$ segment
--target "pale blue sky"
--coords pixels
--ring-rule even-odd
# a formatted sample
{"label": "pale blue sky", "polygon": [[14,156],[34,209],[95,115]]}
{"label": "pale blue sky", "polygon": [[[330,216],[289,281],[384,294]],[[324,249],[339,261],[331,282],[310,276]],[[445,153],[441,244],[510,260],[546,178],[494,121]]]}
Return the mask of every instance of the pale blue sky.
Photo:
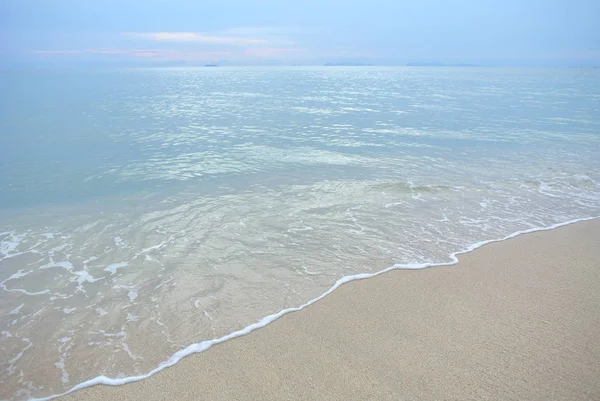
{"label": "pale blue sky", "polygon": [[257,0],[253,1],[235,0],[204,1],[197,0],[1,0],[0,5],[0,50],[3,60],[51,61],[72,62],[82,61],[115,62],[126,61],[155,62],[178,60],[201,63],[222,60],[257,63],[274,58],[289,63],[319,63],[325,61],[356,60],[377,63],[403,63],[413,61],[438,61],[447,63],[536,64],[586,62],[598,63],[600,59],[600,0],[373,0],[367,1],[345,0]]}

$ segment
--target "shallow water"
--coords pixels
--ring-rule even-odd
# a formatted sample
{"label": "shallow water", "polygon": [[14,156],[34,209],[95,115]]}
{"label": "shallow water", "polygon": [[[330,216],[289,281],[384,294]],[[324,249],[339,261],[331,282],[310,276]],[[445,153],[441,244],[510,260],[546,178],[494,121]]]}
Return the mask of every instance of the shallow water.
{"label": "shallow water", "polygon": [[600,74],[595,70],[574,69],[350,68],[131,69],[127,70],[2,72],[3,97],[0,118],[2,175],[0,185],[0,398],[21,399],[54,395],[97,376],[124,377],[147,373],[188,345],[226,335],[280,310],[301,305],[325,292],[341,277],[365,272],[372,273],[396,264],[442,263],[450,261],[450,255],[480,241],[502,238],[514,232],[600,215]]}

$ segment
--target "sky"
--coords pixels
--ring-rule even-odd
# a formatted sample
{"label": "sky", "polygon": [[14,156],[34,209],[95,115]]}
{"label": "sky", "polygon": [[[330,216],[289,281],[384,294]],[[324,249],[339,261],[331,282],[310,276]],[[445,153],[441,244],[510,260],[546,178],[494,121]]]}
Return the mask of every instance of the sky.
{"label": "sky", "polygon": [[54,63],[144,63],[319,64],[325,62],[358,62],[378,64],[404,64],[410,62],[466,63],[499,65],[522,64],[600,64],[600,0],[315,0],[0,0],[0,58],[1,62]]}

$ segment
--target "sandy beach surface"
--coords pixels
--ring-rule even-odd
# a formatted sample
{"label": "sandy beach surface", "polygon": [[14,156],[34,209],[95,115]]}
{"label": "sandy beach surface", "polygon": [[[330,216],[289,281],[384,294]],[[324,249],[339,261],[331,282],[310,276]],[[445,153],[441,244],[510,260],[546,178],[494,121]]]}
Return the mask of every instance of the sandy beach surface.
{"label": "sandy beach surface", "polygon": [[266,327],[189,357],[146,380],[122,386],[93,386],[65,396],[62,400],[483,400],[600,400],[600,220],[592,220],[491,244],[459,257],[458,265],[411,271],[398,269],[369,279],[347,283],[321,301],[298,312],[288,314]]}

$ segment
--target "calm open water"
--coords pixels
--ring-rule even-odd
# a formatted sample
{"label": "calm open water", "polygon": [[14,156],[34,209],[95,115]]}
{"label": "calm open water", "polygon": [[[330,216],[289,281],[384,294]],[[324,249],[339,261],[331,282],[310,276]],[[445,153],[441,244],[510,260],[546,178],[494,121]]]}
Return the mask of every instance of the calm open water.
{"label": "calm open water", "polygon": [[324,293],[341,277],[379,271],[390,266],[411,267],[451,261],[450,255],[481,241],[500,239],[512,233],[600,215],[600,71],[595,69],[394,68],[369,67],[211,68],[2,71],[0,82],[0,398],[16,400],[54,395],[100,375],[123,380],[150,372],[191,344],[221,337],[286,308],[299,306]]}

